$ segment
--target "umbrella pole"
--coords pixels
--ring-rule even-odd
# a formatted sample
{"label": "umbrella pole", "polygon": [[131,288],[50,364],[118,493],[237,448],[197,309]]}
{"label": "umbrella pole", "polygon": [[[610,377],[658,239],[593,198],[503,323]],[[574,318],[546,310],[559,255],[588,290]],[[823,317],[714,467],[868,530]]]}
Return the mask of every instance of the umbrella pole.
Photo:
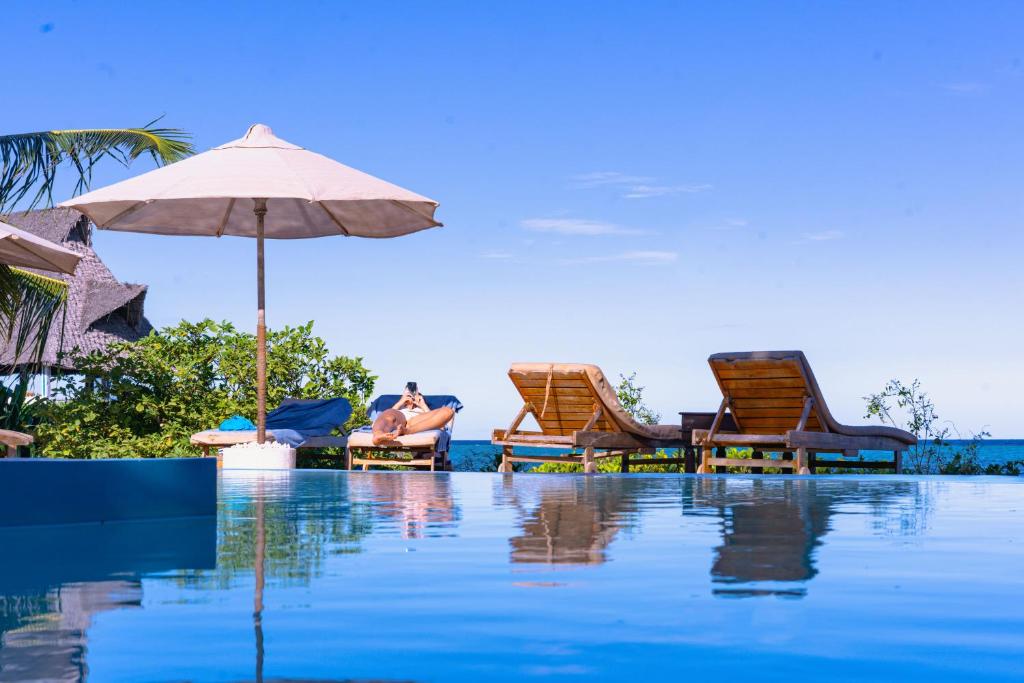
{"label": "umbrella pole", "polygon": [[265,443],[266,429],[266,341],[265,314],[264,241],[264,220],[267,210],[266,205],[267,199],[255,199],[254,211],[257,223],[257,296],[258,300],[257,323],[257,347],[256,351],[257,379],[257,442],[261,444]]}

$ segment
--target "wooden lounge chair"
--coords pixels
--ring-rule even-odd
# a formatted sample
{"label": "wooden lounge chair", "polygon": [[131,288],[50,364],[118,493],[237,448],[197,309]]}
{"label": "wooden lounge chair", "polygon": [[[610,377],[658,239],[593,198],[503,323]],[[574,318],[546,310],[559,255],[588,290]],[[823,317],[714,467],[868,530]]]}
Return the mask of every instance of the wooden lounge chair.
{"label": "wooden lounge chair", "polygon": [[[614,389],[597,366],[585,364],[517,363],[511,366],[508,375],[524,401],[522,408],[507,429],[494,429],[491,443],[502,447],[502,463],[498,471],[511,472],[513,462],[568,462],[582,464],[586,473],[596,473],[596,459],[621,455],[621,472],[628,472],[631,465],[648,464],[684,464],[685,457],[631,459],[637,455],[649,455],[659,448],[692,449],[691,432],[695,427],[708,428],[714,417],[713,413],[683,413],[679,425],[646,425],[638,423],[620,404]],[[515,449],[526,447],[569,451],[563,455],[546,455],[526,454]],[[536,420],[541,431],[525,431],[520,427],[529,414]]]}
{"label": "wooden lounge chair", "polygon": [[[350,470],[359,465],[366,472],[371,466],[427,468],[431,471],[451,471],[451,465],[448,455],[455,418],[454,414],[452,419],[441,429],[403,435],[391,442],[374,446],[372,432],[369,426],[354,431],[349,437],[346,454],[346,467]],[[457,414],[464,405],[453,395],[423,395],[424,400],[431,410],[449,406]],[[366,410],[371,424],[381,412],[393,407],[400,399],[400,395],[383,395],[376,398]]]}
{"label": "wooden lounge chair", "polygon": [[17,457],[17,451],[19,446],[26,446],[34,443],[34,437],[28,434],[16,431],[8,430],[0,430],[0,443],[6,447],[6,457]]}
{"label": "wooden lounge chair", "polygon": [[[710,473],[712,467],[740,466],[756,468],[773,467],[809,474],[814,467],[857,467],[901,471],[902,452],[916,442],[916,437],[908,432],[887,426],[849,426],[838,423],[831,415],[807,359],[801,351],[770,351],[766,352],[722,353],[712,355],[708,360],[724,397],[710,429],[693,430],[693,444],[702,447],[702,460],[699,472]],[[822,461],[817,459],[817,453],[831,453],[855,458],[861,450],[889,451],[894,454],[892,461],[875,462],[834,460]],[[713,457],[713,447],[753,447],[755,457],[751,459]],[[796,453],[796,460],[763,458],[766,452]],[[730,428],[724,425],[723,420],[731,416],[733,424]]]}

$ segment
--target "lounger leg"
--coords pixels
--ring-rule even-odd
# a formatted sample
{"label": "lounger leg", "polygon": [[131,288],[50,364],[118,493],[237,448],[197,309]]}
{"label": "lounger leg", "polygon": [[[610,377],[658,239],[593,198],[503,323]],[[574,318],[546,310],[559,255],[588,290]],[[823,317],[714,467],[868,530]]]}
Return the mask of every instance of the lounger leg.
{"label": "lounger leg", "polygon": [[499,472],[509,474],[513,473],[513,465],[509,459],[512,454],[512,448],[507,446],[502,448],[502,461],[499,467]]}
{"label": "lounger leg", "polygon": [[758,461],[756,465],[752,463],[751,469],[752,473],[763,474],[765,473],[765,468],[763,463],[764,457],[763,451],[757,450],[752,450],[751,461]]}
{"label": "lounger leg", "polygon": [[623,473],[628,473],[630,464],[630,454],[627,450],[621,457],[621,466],[620,471]]}
{"label": "lounger leg", "polygon": [[701,463],[697,470],[697,474],[710,474],[710,469],[709,460],[712,458],[713,449],[709,446],[704,446],[702,449],[702,458]]}
{"label": "lounger leg", "polygon": [[692,446],[686,446],[684,450],[684,473],[696,473],[696,449]]}
{"label": "lounger leg", "polygon": [[810,475],[810,470],[807,465],[808,461],[808,453],[806,448],[798,448],[796,452],[797,462],[796,460],[797,468],[797,473],[801,475]]}
{"label": "lounger leg", "polygon": [[583,465],[584,473],[589,474],[593,474],[597,473],[596,463],[594,459],[594,450],[591,446],[584,449],[583,456]]}

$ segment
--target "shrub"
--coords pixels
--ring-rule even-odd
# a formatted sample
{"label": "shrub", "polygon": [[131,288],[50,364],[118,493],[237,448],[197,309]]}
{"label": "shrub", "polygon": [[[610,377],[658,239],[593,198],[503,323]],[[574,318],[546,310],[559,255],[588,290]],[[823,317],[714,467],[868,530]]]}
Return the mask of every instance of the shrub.
{"label": "shrub", "polygon": [[[154,332],[139,341],[113,344],[107,350],[85,354],[73,353],[71,361],[80,374],[56,386],[54,399],[39,402],[38,450],[50,457],[85,458],[120,457],[155,457],[191,455],[199,451],[188,444],[191,433],[215,427],[224,419],[237,413],[255,420],[256,407],[255,336],[235,329],[230,323],[206,320],[196,323],[184,322]],[[365,407],[377,379],[364,368],[361,358],[331,356],[324,341],[312,334],[312,322],[302,326],[268,331],[268,369],[267,406],[271,408],[287,397],[311,399],[345,396],[354,406],[348,429],[366,423]]]}
{"label": "shrub", "polygon": [[[893,379],[888,382],[881,392],[864,397],[867,403],[866,418],[876,417],[881,421],[892,426],[906,429],[917,437],[917,443],[907,450],[903,462],[904,471],[918,474],[980,474],[987,471],[979,462],[978,452],[981,444],[990,434],[984,430],[972,434],[966,446],[957,449],[949,440],[950,434],[956,431],[951,422],[941,426],[934,404],[926,392],[922,391],[918,379],[909,384]],[[896,410],[902,411],[902,418],[896,417]],[[899,418],[905,421],[899,425]]]}

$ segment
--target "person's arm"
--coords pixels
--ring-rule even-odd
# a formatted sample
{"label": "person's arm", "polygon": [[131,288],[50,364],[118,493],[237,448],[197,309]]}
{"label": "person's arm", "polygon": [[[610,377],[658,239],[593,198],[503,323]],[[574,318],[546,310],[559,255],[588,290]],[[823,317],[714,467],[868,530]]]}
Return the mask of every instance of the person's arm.
{"label": "person's arm", "polygon": [[411,398],[406,390],[392,408],[396,410],[400,410]]}
{"label": "person's arm", "polygon": [[415,404],[425,412],[429,412],[430,410],[424,399],[422,394],[418,392],[414,400]]}

